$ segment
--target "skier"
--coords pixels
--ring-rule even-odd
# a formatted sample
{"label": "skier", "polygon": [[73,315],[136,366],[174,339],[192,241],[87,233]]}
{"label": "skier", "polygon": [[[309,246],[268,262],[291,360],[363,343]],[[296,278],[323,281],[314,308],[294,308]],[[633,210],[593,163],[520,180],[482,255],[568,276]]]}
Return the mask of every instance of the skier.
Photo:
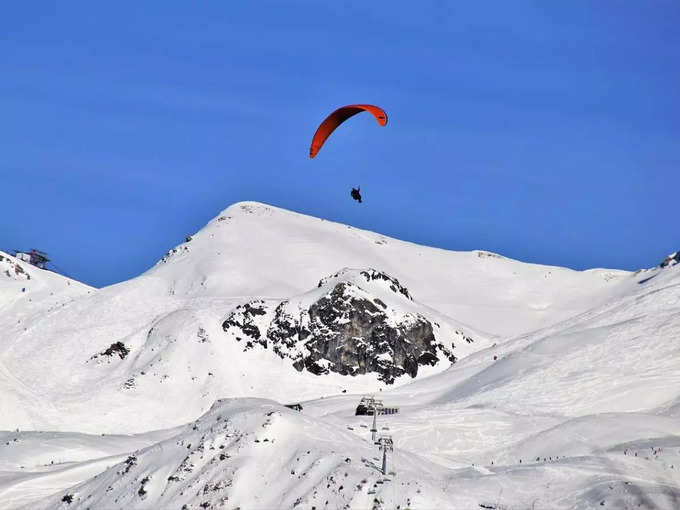
{"label": "skier", "polygon": [[351,193],[350,193],[352,198],[360,203],[362,203],[362,200],[360,192],[360,187],[356,188],[352,188]]}

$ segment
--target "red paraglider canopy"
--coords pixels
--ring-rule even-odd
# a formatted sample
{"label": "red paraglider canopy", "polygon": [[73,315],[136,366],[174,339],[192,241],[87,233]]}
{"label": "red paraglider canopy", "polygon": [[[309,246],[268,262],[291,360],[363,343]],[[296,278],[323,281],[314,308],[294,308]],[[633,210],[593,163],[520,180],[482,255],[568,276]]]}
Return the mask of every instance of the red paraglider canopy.
{"label": "red paraglider canopy", "polygon": [[319,151],[326,140],[338,126],[351,117],[364,111],[370,112],[376,119],[380,126],[385,126],[387,123],[387,115],[385,111],[379,107],[373,105],[363,104],[357,104],[353,105],[349,105],[339,108],[329,115],[318,127],[313,137],[310,149],[310,158],[314,158]]}

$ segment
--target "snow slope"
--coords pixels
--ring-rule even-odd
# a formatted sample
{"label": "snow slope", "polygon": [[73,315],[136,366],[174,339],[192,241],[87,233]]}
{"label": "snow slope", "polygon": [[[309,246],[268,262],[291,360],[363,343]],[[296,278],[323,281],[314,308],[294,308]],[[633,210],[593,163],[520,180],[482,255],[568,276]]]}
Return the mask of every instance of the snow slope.
{"label": "snow slope", "polygon": [[175,436],[157,444],[131,453],[126,459],[86,482],[49,498],[43,508],[63,508],[61,501],[68,494],[73,496],[72,508],[163,508],[189,506],[268,509],[301,506],[305,508],[368,508],[378,499],[387,508],[406,507],[422,503],[444,507],[447,498],[443,490],[427,478],[442,473],[442,468],[422,459],[412,459],[407,464],[404,454],[396,453],[393,460],[403,462],[399,481],[386,479],[375,468],[381,463],[372,445],[359,436],[265,400],[238,399],[217,402],[211,410]]}
{"label": "snow slope", "polygon": [[558,267],[522,263],[485,251],[457,252],[422,246],[347,226],[253,202],[243,202],[229,207],[186,242],[173,249],[144,276],[163,279],[168,285],[169,294],[188,296],[236,296],[285,297],[304,293],[316,285],[320,278],[345,267],[378,269],[398,279],[423,303],[476,329],[498,335],[506,336],[536,329],[572,316],[608,299],[629,282],[630,272],[598,269],[580,272]]}
{"label": "snow slope", "polygon": [[33,411],[27,403],[36,400],[36,395],[31,386],[31,382],[16,376],[18,360],[3,356],[14,343],[20,341],[22,336],[31,334],[35,325],[49,316],[59,315],[61,310],[72,303],[95,293],[96,289],[48,270],[39,269],[0,250],[0,415],[8,417],[8,422],[3,422],[1,428],[13,428],[30,420],[30,416]]}
{"label": "snow slope", "polygon": [[31,319],[33,314],[49,312],[55,310],[76,298],[92,293],[95,289],[79,282],[54,272],[37,268],[4,252],[0,251],[0,318],[8,319],[10,317],[18,321],[22,319]]}
{"label": "snow slope", "polygon": [[[42,304],[44,312],[32,314],[28,325],[16,321],[29,312],[17,304],[0,315],[0,326],[4,332],[0,363],[2,371],[0,405],[10,411],[0,414],[0,428],[90,432],[138,432],[177,425],[201,415],[221,396],[260,396],[286,402],[346,391],[374,391],[381,385],[375,375],[351,377],[332,374],[322,377],[291,369],[292,360],[283,360],[271,352],[254,349],[244,353],[238,343],[229,341],[220,325],[234,307],[253,298],[287,298],[310,291],[323,278],[345,267],[375,268],[397,278],[450,332],[463,328],[480,342],[467,346],[458,341],[462,356],[487,344],[485,330],[497,335],[552,323],[603,301],[635,284],[629,272],[597,270],[582,272],[522,263],[484,252],[454,252],[424,247],[256,203],[233,204],[188,241],[171,250],[156,266],[137,278],[93,292],[55,307]],[[124,358],[110,348],[120,343],[130,352]]]}
{"label": "snow slope", "polygon": [[[493,508],[497,509],[680,508],[680,264],[633,273],[599,270],[581,272],[525,264],[481,252],[459,253],[422,247],[258,204],[235,204],[141,277],[90,294],[42,315],[24,332],[3,312],[0,321],[9,328],[0,356],[13,379],[3,382],[23,389],[18,401],[9,401],[0,393],[4,429],[31,428],[64,432],[5,432],[0,450],[0,506],[11,508],[288,508]],[[245,351],[224,332],[222,322],[236,306],[253,299],[312,301],[318,280],[345,267],[375,267],[399,279],[419,303],[402,305],[425,310],[488,338],[468,350],[451,368],[395,386],[380,385],[369,376],[314,375],[293,370],[289,362],[256,348]],[[401,408],[398,414],[378,417],[378,432],[394,437],[388,476],[379,473],[380,453],[370,440],[371,417],[353,415],[361,394],[373,390],[389,405]],[[270,400],[237,397],[274,397],[280,402],[305,401],[299,414]],[[116,350],[103,354],[119,340],[130,352]],[[106,436],[76,434],[72,431],[106,432]]]}
{"label": "snow slope", "polygon": [[[537,331],[472,354],[447,371],[381,394],[386,404],[403,406],[401,413],[386,418],[398,448],[424,454],[431,460],[454,469],[473,466],[485,476],[484,482],[457,483],[471,493],[492,482],[504,491],[497,499],[507,508],[540,508],[595,508],[601,506],[624,508],[680,508],[680,424],[678,411],[680,399],[680,272],[676,267],[641,272],[637,276],[638,286],[628,294],[557,325]],[[306,413],[355,428],[360,419],[350,416],[357,397],[346,396],[306,403]],[[450,508],[466,508],[452,499]]]}

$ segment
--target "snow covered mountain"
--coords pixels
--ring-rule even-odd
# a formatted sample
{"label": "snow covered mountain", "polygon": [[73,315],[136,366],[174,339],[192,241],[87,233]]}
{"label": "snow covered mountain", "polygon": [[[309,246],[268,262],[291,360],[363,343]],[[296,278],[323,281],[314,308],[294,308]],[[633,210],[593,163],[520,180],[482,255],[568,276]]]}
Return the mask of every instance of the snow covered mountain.
{"label": "snow covered mountain", "polygon": [[[583,311],[634,284],[628,272],[599,270],[582,272],[518,262],[484,252],[454,252],[424,247],[256,203],[239,203],[229,208],[162,258],[156,266],[137,278],[86,294],[46,313],[31,315],[30,327],[18,323],[13,310],[0,315],[0,326],[6,332],[0,359],[6,375],[0,400],[9,411],[0,415],[0,427],[88,432],[136,432],[181,424],[207,411],[215,400],[224,396],[273,398],[278,401],[301,400],[334,393],[376,391],[386,382],[407,383],[417,366],[421,375],[445,369],[453,356],[462,357],[501,338],[507,332],[535,328]],[[394,346],[375,352],[375,358],[364,368],[348,371],[346,367],[321,376],[294,368],[298,346],[283,349],[253,349],[243,352],[243,345],[222,328],[235,308],[255,299],[292,306],[309,301],[319,280],[348,267],[366,271],[372,268],[399,281],[418,301],[405,300],[402,294],[384,293],[376,282],[343,283],[386,299],[391,311],[380,324],[384,331],[389,314],[403,321],[390,331],[404,330],[404,320],[423,316],[434,330],[430,339],[425,321],[421,323],[428,344],[398,359],[377,359],[395,355]],[[316,353],[309,360],[307,368],[332,363],[327,341],[316,335]],[[451,354],[430,352],[435,343],[451,350]],[[402,366],[397,371],[380,369],[380,364]],[[441,361],[427,360],[419,356],[428,351]],[[127,412],[137,417],[130,421]]]}
{"label": "snow covered mountain", "polygon": [[[296,370],[305,370],[318,375],[332,372],[348,375],[377,373],[382,381],[390,383],[405,374],[416,377],[421,366],[437,366],[443,359],[453,363],[457,357],[452,353],[458,343],[473,343],[473,339],[458,329],[453,330],[447,319],[415,303],[408,290],[395,279],[377,270],[344,270],[321,280],[316,289],[291,299],[274,301],[256,300],[237,306],[223,323],[223,328],[232,340],[245,342],[244,351],[258,344],[265,348],[271,345],[274,352],[282,358],[291,358]],[[438,316],[431,320],[425,316]]]}
{"label": "snow covered mountain", "polygon": [[423,303],[480,331],[506,336],[532,330],[572,316],[617,294],[620,284],[630,283],[628,271],[598,269],[580,272],[558,267],[522,263],[485,251],[455,252],[413,244],[374,233],[253,202],[232,205],[185,242],[171,250],[158,264],[143,276],[164,281],[168,293],[177,296],[249,296],[281,298],[302,294],[315,286],[320,278],[344,268],[374,268],[396,278]]}
{"label": "snow covered mountain", "polygon": [[[577,271],[518,262],[485,252],[454,252],[424,247],[255,203],[234,204],[138,278],[96,291],[85,287],[53,303],[65,280],[46,281],[41,300],[27,302],[16,272],[1,295],[0,426],[8,431],[0,435],[0,502],[7,508],[356,508],[680,508],[680,266],[672,263],[634,273],[611,270]],[[370,418],[353,414],[363,392],[374,392],[400,413],[378,417],[379,434],[391,434],[395,447],[386,477],[380,473],[380,453],[370,439]],[[301,413],[282,407],[280,403],[303,402]]]}

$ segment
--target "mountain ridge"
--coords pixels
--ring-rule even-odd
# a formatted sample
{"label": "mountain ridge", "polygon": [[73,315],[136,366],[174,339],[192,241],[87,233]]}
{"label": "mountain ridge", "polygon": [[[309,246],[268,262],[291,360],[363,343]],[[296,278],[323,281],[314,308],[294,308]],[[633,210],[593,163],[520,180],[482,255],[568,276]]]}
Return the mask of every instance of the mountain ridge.
{"label": "mountain ridge", "polygon": [[[1,454],[8,475],[0,480],[0,500],[7,508],[155,508],[180,501],[190,509],[237,505],[253,508],[287,507],[408,508],[676,508],[680,498],[680,455],[678,342],[680,338],[680,264],[629,272],[603,270],[575,271],[522,263],[484,252],[452,252],[421,247],[348,227],[249,203],[232,206],[152,268],[137,278],[98,290],[82,287],[76,295],[58,296],[47,284],[39,302],[29,302],[21,289],[25,280],[6,279],[13,313],[0,302],[0,404]],[[414,380],[392,345],[418,315],[429,321],[435,341],[453,342],[454,363],[419,364]],[[337,338],[351,342],[357,337],[371,340],[376,358],[365,358],[396,377],[394,385],[385,384],[377,372],[342,375],[358,362],[358,350],[325,359],[320,375],[294,367],[298,351],[316,363]],[[354,415],[361,395],[374,394],[399,413],[378,416],[378,432],[394,439],[386,474],[381,473],[381,454],[371,439],[370,418]],[[433,351],[427,330],[414,345],[413,360]],[[246,321],[224,324],[246,306],[262,308]],[[244,349],[256,327],[261,342]],[[301,402],[299,413],[280,405]],[[17,310],[30,325],[16,323]],[[58,279],[55,286],[73,287]]]}
{"label": "mountain ridge", "polygon": [[[347,267],[375,268],[419,300],[417,312],[440,326],[448,332],[436,341],[456,344],[448,360],[462,357],[520,331],[560,321],[635,284],[629,272],[597,271],[583,272],[526,264],[483,252],[452,252],[395,240],[382,235],[248,201],[231,205],[139,277],[97,290],[86,288],[81,296],[32,317],[31,327],[22,327],[11,314],[0,314],[0,325],[6,332],[1,353],[3,401],[13,412],[6,415],[0,427],[43,428],[89,432],[101,429],[100,412],[112,417],[106,431],[142,432],[151,428],[175,426],[204,412],[218,397],[229,396],[273,398],[280,401],[303,400],[329,393],[375,391],[383,386],[375,372],[352,376],[329,373],[319,376],[295,370],[292,360],[265,349],[245,352],[238,341],[230,341],[222,325],[235,308],[254,299],[288,300],[316,289],[321,280]],[[446,368],[429,355],[421,358],[422,352],[431,352],[431,339],[420,354],[412,354],[426,364],[399,361],[382,376],[403,385],[418,366],[418,377]],[[150,410],[132,423],[118,411],[131,406]],[[379,348],[369,365],[378,371],[385,362],[377,359],[396,348],[394,343],[385,351]],[[308,366],[331,362],[327,350]],[[240,370],[227,370],[223,360],[236,360]],[[588,299],[584,303],[570,295],[571,290]],[[94,387],[87,403],[79,397]],[[344,367],[340,372],[356,373]]]}

